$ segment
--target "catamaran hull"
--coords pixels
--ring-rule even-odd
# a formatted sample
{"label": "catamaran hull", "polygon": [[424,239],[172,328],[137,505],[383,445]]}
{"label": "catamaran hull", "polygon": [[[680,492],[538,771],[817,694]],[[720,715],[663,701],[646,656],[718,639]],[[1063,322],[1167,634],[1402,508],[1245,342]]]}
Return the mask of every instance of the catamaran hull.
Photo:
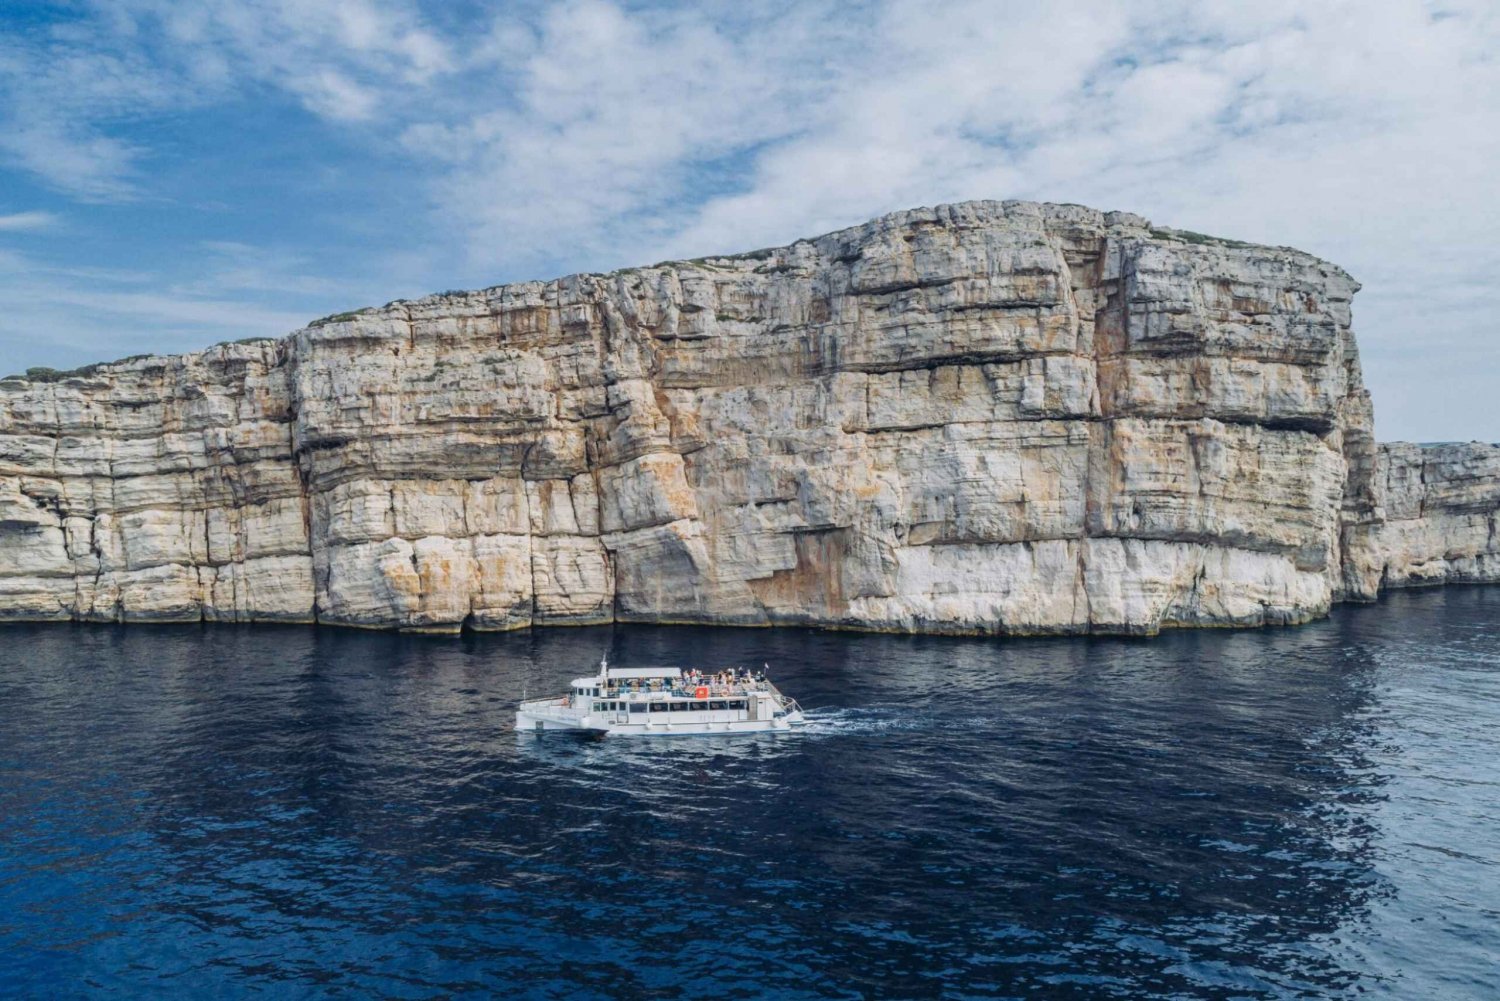
{"label": "catamaran hull", "polygon": [[521,709],[517,712],[516,725],[517,732],[548,732],[562,730],[603,735],[638,736],[680,736],[746,734],[789,731],[806,723],[800,713],[788,714],[779,718],[754,720],[653,722],[649,723],[618,722],[587,717],[571,719],[551,714],[532,713]]}

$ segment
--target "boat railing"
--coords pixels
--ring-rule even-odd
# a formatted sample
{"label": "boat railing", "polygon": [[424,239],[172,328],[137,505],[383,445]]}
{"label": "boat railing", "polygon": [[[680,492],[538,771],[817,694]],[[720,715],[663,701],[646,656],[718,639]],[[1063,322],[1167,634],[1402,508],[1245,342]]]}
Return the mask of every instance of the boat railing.
{"label": "boat railing", "polygon": [[782,711],[789,713],[801,713],[802,709],[799,703],[793,698],[784,694],[773,684],[768,681],[766,683],[774,699]]}
{"label": "boat railing", "polygon": [[777,694],[775,687],[767,680],[742,683],[726,684],[709,683],[680,685],[669,687],[633,687],[623,686],[603,688],[600,698],[623,698],[633,695],[659,695],[677,698],[695,698],[699,689],[707,689],[707,698],[743,697],[766,692]]}

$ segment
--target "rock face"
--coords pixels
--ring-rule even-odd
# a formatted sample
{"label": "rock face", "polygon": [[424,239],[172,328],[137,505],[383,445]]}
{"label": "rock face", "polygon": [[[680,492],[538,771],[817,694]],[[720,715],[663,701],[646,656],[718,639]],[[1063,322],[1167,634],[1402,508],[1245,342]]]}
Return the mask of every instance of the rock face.
{"label": "rock face", "polygon": [[[787,248],[405,301],[321,321],[284,339],[104,365],[54,381],[0,380],[0,617],[105,620],[309,621],[432,630],[622,621],[815,624],[876,629],[1004,633],[1153,632],[1169,626],[1303,622],[1387,582],[1494,575],[1495,456],[1376,449],[1349,319],[1354,280],[1309,254],[1152,229],[1143,218],[1073,206],[979,202],[902,212]],[[1451,532],[1473,540],[1488,516],[1487,550],[1456,556]]]}
{"label": "rock face", "polygon": [[1453,583],[1500,583],[1500,446],[1475,443],[1422,446],[1398,443],[1380,446],[1375,487],[1383,517],[1371,525],[1355,527],[1350,533],[1347,573],[1351,596],[1373,597],[1379,589]]}

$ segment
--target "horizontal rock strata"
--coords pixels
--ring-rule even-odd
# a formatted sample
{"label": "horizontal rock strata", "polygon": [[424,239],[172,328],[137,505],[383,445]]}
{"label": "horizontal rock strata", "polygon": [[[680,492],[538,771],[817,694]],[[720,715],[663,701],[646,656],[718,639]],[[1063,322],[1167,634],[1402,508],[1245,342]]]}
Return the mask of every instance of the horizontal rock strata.
{"label": "horizontal rock strata", "polygon": [[[113,621],[311,621],[432,631],[620,621],[807,624],[888,630],[1008,633],[1152,632],[1171,626],[1299,622],[1387,583],[1490,574],[1495,550],[1450,556],[1449,532],[1473,533],[1494,492],[1494,460],[1443,461],[1405,446],[1376,451],[1349,315],[1355,281],[1309,254],[1152,229],[1141,217],[1059,205],[977,202],[904,212],[786,248],[404,301],[318,322],[285,338],[93,367],[70,378],[0,381],[0,617]],[[1410,469],[1470,470],[1490,488],[1409,488]]]}
{"label": "horizontal rock strata", "polygon": [[1500,583],[1500,446],[1480,443],[1427,445],[1397,443],[1380,446],[1374,495],[1382,516],[1372,524],[1355,527],[1350,531],[1348,573],[1351,592],[1372,598],[1380,589],[1454,583]]}

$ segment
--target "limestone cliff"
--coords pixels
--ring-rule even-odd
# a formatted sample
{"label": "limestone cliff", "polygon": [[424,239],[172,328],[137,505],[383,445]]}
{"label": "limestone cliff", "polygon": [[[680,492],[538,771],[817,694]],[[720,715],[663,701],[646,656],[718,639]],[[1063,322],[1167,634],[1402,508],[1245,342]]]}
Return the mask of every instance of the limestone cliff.
{"label": "limestone cliff", "polygon": [[1500,446],[1475,443],[1422,446],[1400,443],[1380,446],[1374,495],[1381,516],[1374,523],[1351,527],[1346,572],[1351,596],[1373,597],[1380,589],[1450,583],[1500,583]]}
{"label": "limestone cliff", "polygon": [[[1298,622],[1324,614],[1335,599],[1372,595],[1398,531],[1382,521],[1381,502],[1415,461],[1399,448],[1377,454],[1349,318],[1356,283],[1339,268],[1302,253],[1152,229],[1143,218],[1073,206],[978,202],[904,212],[785,248],[406,301],[319,321],[287,338],[103,365],[61,380],[0,380],[0,617],[105,620],[309,621],[435,630],[617,621],[805,623],[880,629],[1014,633],[1152,632],[1167,626]],[[1419,527],[1401,539],[1449,532],[1447,499],[1409,503]]]}

